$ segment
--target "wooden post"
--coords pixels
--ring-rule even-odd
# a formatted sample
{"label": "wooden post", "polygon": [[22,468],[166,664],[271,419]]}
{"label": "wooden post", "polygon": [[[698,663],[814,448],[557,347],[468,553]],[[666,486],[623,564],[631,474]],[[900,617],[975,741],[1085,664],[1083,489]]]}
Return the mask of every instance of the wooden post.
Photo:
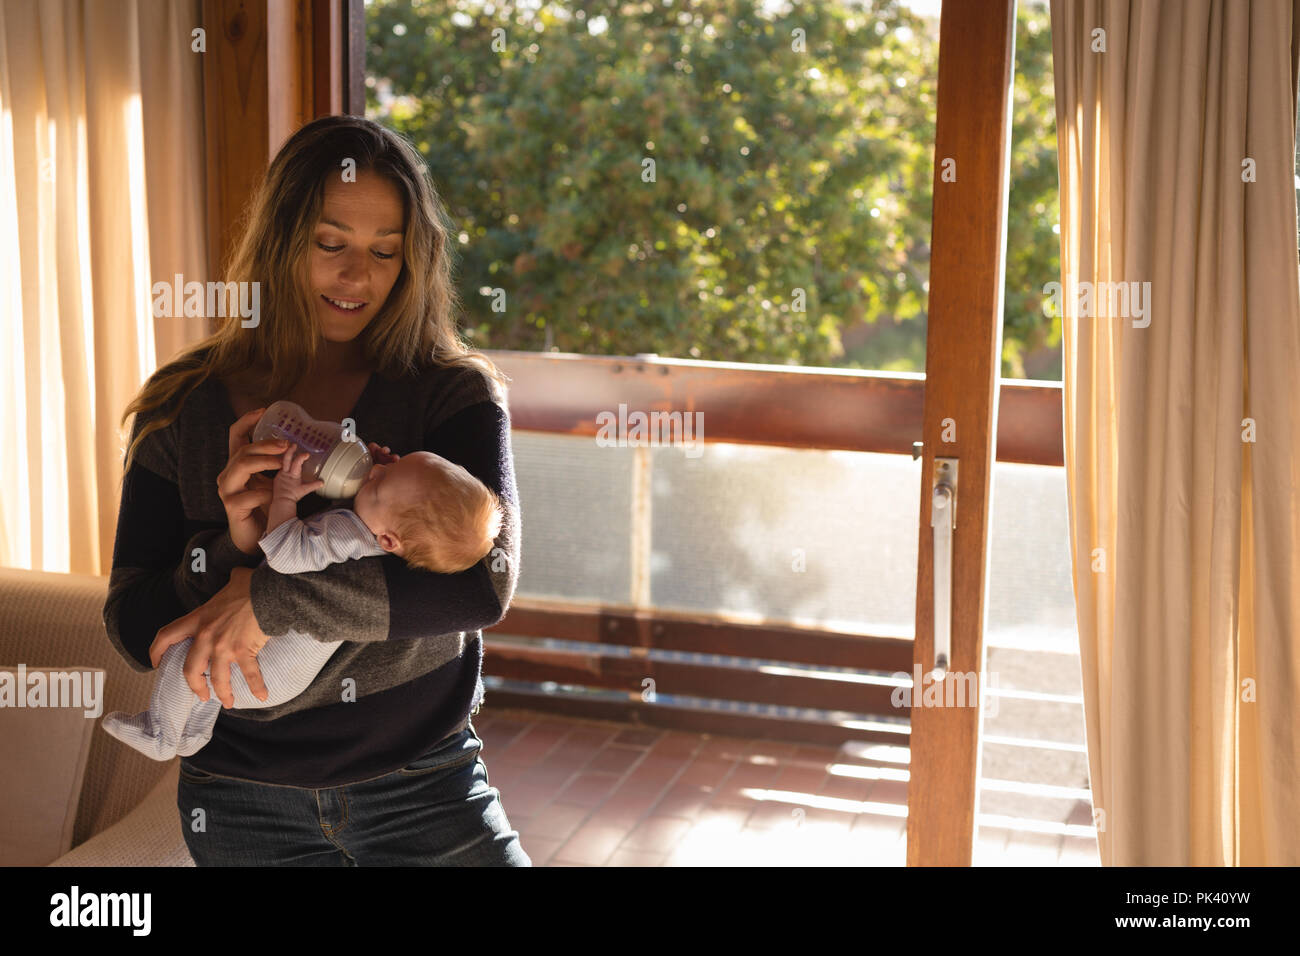
{"label": "wooden post", "polygon": [[[944,0],[941,16],[925,398],[914,670],[926,675],[934,666],[934,552],[930,517],[935,456],[959,459],[951,586],[951,672],[957,677],[982,673],[985,561],[991,472],[997,423],[995,396],[1000,364],[1010,100],[1014,44],[1015,0]],[[912,692],[907,864],[911,865],[970,865],[977,804],[980,706],[923,706],[919,683]]]}

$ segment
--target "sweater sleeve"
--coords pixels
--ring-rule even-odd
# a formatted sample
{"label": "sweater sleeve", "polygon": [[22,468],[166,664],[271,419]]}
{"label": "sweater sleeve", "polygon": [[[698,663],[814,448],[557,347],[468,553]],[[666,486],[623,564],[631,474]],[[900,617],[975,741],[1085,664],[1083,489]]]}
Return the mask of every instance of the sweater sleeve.
{"label": "sweater sleeve", "polygon": [[502,402],[486,399],[467,405],[425,435],[423,448],[462,466],[498,495],[505,519],[492,551],[474,567],[455,574],[443,574],[408,566],[402,558],[391,553],[332,565],[320,571],[286,575],[264,565],[252,574],[250,590],[254,613],[263,632],[273,637],[294,629],[322,642],[339,641],[365,642],[422,637],[487,628],[503,619],[517,583],[519,558],[519,519],[508,410]]}
{"label": "sweater sleeve", "polygon": [[[135,671],[151,671],[149,649],[160,629],[202,604],[225,585],[234,566],[255,566],[261,554],[246,555],[235,546],[226,528],[207,528],[187,537],[187,526],[177,478],[178,468],[175,434],[175,423],[153,432],[142,442],[123,480],[107,599],[102,616],[110,642]],[[147,418],[137,413],[131,435],[132,442]]]}

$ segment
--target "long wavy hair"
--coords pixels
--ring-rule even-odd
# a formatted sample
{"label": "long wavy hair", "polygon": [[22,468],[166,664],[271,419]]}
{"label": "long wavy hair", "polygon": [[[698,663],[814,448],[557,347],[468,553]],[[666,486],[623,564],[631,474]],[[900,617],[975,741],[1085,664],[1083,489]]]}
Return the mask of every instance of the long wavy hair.
{"label": "long wavy hair", "polygon": [[370,171],[390,181],[402,196],[406,217],[403,266],[385,304],[358,336],[367,364],[390,379],[427,369],[430,365],[476,367],[504,390],[509,379],[485,355],[462,342],[458,330],[461,302],[453,281],[452,224],[417,151],[404,138],[368,119],[346,115],[320,118],[302,127],[281,147],[244,214],[223,282],[260,282],[259,321],[257,328],[243,329],[239,314],[223,318],[217,332],[188,347],[154,374],[125,408],[119,424],[123,426],[130,415],[172,406],[148,419],[125,451],[124,472],[128,469],[145,436],[176,421],[185,398],[210,376],[242,375],[260,405],[267,405],[301,381],[313,363],[321,342],[308,295],[308,254],[314,229],[321,215],[326,178],[339,175],[345,159],[354,159],[356,172]]}

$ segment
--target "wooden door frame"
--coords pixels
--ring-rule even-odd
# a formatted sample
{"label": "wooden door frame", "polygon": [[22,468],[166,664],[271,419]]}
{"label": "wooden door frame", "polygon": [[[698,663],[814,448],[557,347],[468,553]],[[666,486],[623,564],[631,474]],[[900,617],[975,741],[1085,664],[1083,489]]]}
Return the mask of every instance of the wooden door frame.
{"label": "wooden door frame", "polygon": [[220,279],[241,213],[276,152],[294,131],[315,118],[343,113],[364,115],[364,0],[202,0],[202,21],[206,36],[203,70],[205,114],[209,278]]}
{"label": "wooden door frame", "polygon": [[[959,677],[973,674],[975,686],[982,688],[984,599],[991,476],[997,421],[996,389],[1000,363],[1015,15],[1015,0],[944,0],[941,11],[922,468],[913,674],[927,674],[933,666],[934,626],[933,586],[934,554],[930,515],[935,456],[960,459],[953,539],[951,657],[946,693]],[[922,689],[913,687],[910,716],[907,865],[969,866],[977,815],[981,692],[971,706],[923,706]]]}

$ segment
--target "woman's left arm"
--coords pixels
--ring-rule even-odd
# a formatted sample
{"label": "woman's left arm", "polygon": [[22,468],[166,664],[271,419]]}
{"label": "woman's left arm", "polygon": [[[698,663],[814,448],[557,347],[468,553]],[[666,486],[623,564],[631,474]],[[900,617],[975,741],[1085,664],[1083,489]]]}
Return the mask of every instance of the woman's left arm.
{"label": "woman's left arm", "polygon": [[248,592],[259,629],[272,636],[295,630],[312,635],[317,640],[363,642],[406,639],[487,628],[503,619],[513,597],[518,578],[520,546],[520,522],[510,434],[510,415],[504,403],[486,398],[463,407],[425,435],[424,448],[462,466],[499,496],[503,514],[502,527],[491,552],[473,568],[454,574],[441,574],[409,567],[401,557],[392,554],[349,561],[313,573],[281,574],[264,565],[252,573]]}

